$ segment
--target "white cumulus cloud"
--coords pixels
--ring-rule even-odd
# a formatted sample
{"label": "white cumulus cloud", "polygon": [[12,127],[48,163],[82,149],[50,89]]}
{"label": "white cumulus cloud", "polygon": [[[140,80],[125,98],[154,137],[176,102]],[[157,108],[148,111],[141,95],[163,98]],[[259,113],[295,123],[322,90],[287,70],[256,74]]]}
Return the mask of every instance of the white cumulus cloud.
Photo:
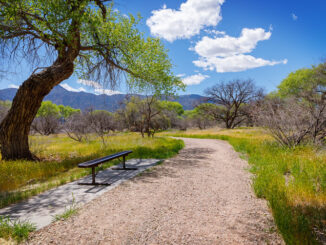
{"label": "white cumulus cloud", "polygon": [[13,84],[11,84],[7,87],[9,88],[13,88],[18,89],[19,87],[20,86]]}
{"label": "white cumulus cloud", "polygon": [[99,95],[102,94],[108,95],[121,94],[121,92],[119,91],[112,90],[104,88],[101,84],[95,81],[89,80],[79,79],[77,82],[77,83],[92,87],[94,90],[95,94]]}
{"label": "white cumulus cloud", "polygon": [[199,55],[199,59],[192,62],[198,67],[200,67],[206,70],[215,70],[220,73],[227,72],[237,72],[264,66],[271,66],[282,63],[284,64],[288,63],[286,59],[279,61],[272,61],[254,57],[250,54],[256,47],[258,42],[270,39],[271,35],[271,31],[266,31],[261,28],[250,29],[243,28],[239,37],[232,37],[227,35],[211,37],[205,36],[199,41],[196,43],[195,47],[189,49],[194,51]]}
{"label": "white cumulus cloud", "polygon": [[108,96],[112,95],[117,94],[122,94],[120,93],[122,92],[108,89],[103,89],[103,88],[101,89],[96,89],[94,90],[96,94],[99,94],[97,95],[101,94],[110,95]]}
{"label": "white cumulus cloud", "polygon": [[60,84],[60,86],[69,91],[74,92],[86,92],[86,88],[85,90],[83,87],[81,87],[77,89],[73,88],[69,85],[66,83],[62,84]]}
{"label": "white cumulus cloud", "polygon": [[212,38],[205,35],[200,41],[196,43],[195,47],[193,48],[195,52],[201,56],[206,57],[213,57],[217,56],[221,57],[225,57],[238,54],[249,53],[255,48],[258,42],[264,40],[268,40],[271,36],[271,32],[267,32],[261,28],[252,29],[243,28],[241,34],[238,38],[225,35],[221,37]]}
{"label": "white cumulus cloud", "polygon": [[207,78],[209,78],[209,76],[208,75],[204,75],[200,73],[186,77],[183,78],[182,81],[185,85],[197,85],[201,83],[201,82]]}
{"label": "white cumulus cloud", "polygon": [[191,37],[200,33],[200,30],[205,27],[212,26],[216,26],[220,22],[222,18],[220,14],[221,10],[221,6],[224,2],[224,0],[188,0],[181,4],[178,10],[167,8],[165,4],[161,9],[152,11],[152,15],[146,22],[150,29],[152,35],[165,39],[171,42],[177,39],[186,39]]}
{"label": "white cumulus cloud", "polygon": [[244,71],[249,69],[256,68],[264,66],[271,66],[282,63],[285,64],[287,63],[287,60],[285,59],[281,61],[271,61],[260,58],[256,58],[250,55],[238,54],[240,55],[235,55],[227,57],[214,57],[202,58],[192,62],[197,66],[202,68],[205,70],[215,70],[220,73],[229,72],[237,72]]}
{"label": "white cumulus cloud", "polygon": [[101,89],[103,88],[101,84],[95,81],[89,80],[80,79],[76,81],[78,82],[76,83],[82,84],[87,86],[92,87],[95,89]]}

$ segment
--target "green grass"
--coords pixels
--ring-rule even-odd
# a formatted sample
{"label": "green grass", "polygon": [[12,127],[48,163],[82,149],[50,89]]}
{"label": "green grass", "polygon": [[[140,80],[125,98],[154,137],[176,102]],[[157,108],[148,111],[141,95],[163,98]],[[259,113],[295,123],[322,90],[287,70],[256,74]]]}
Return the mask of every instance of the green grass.
{"label": "green grass", "polygon": [[224,130],[211,129],[209,130],[194,130],[187,132],[168,132],[160,134],[183,137],[217,139],[227,140],[234,148],[237,151],[245,154],[248,161],[251,167],[250,170],[254,175],[253,187],[257,196],[268,200],[270,207],[279,230],[287,244],[318,244],[318,238],[315,231],[325,237],[326,225],[326,150],[310,146],[304,146],[291,150],[281,147],[273,141],[271,137],[267,135],[261,129],[246,129]]}
{"label": "green grass", "polygon": [[26,222],[14,221],[7,217],[4,217],[0,216],[0,238],[2,238],[6,240],[13,239],[19,243],[28,238],[29,233],[35,230],[36,229],[35,225],[31,224],[32,223]]}
{"label": "green grass", "polygon": [[[88,142],[76,142],[63,135],[45,136],[34,136],[30,137],[31,147],[32,151],[43,160],[39,162],[23,161],[0,161],[0,208],[25,199],[55,187],[75,180],[90,173],[90,169],[79,169],[76,164],[92,159],[124,150],[132,150],[133,152],[129,158],[152,158],[163,159],[171,157],[176,154],[184,146],[182,141],[173,139],[163,138],[141,138],[139,134],[129,133],[122,133],[110,137],[105,147],[102,145],[100,140],[94,137]],[[109,167],[119,162],[113,161],[104,165],[102,168]]]}
{"label": "green grass", "polygon": [[65,210],[62,214],[58,214],[53,217],[53,220],[56,221],[62,220],[66,220],[75,215],[78,213],[79,209],[75,201],[75,199],[73,195],[73,200],[71,205],[65,208]]}

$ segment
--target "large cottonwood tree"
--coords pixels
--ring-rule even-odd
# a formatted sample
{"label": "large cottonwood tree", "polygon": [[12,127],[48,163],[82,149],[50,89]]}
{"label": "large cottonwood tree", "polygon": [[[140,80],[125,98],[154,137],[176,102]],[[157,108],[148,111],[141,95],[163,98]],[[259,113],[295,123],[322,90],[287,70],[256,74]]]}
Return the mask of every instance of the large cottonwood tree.
{"label": "large cottonwood tree", "polygon": [[120,74],[126,74],[130,86],[142,89],[153,89],[157,92],[171,92],[177,87],[182,85],[181,81],[174,76],[171,71],[172,66],[166,51],[158,39],[150,38],[144,38],[137,28],[138,20],[132,16],[124,16],[114,9],[112,3],[102,0],[0,0],[0,42],[1,60],[10,57],[16,59],[34,58],[46,55],[46,60],[43,64],[39,63],[28,79],[24,81],[19,88],[8,113],[0,125],[0,139],[2,159],[35,159],[29,148],[28,139],[31,124],[39,108],[44,97],[58,84],[69,77],[75,72],[79,77],[108,83],[112,85],[119,79]]}

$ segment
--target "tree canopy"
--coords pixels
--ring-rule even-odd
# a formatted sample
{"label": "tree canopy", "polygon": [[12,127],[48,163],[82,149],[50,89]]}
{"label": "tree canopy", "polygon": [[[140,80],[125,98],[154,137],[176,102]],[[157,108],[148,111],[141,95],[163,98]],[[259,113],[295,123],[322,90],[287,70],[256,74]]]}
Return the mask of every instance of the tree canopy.
{"label": "tree canopy", "polygon": [[294,96],[298,96],[300,97],[305,95],[308,93],[322,93],[326,92],[326,63],[322,63],[317,66],[313,66],[310,68],[303,68],[289,74],[287,78],[284,79],[278,87],[278,93],[281,97]]}
{"label": "tree canopy", "polygon": [[15,60],[29,59],[35,68],[30,76],[19,88],[13,101],[12,106],[0,126],[0,134],[1,154],[3,159],[36,159],[29,150],[28,135],[33,120],[37,113],[43,99],[54,87],[75,73],[81,78],[94,80],[113,87],[120,79],[123,74],[130,88],[139,92],[148,91],[158,95],[171,95],[184,86],[180,79],[173,74],[171,62],[164,47],[159,39],[144,36],[137,28],[140,17],[126,16],[117,11],[110,1],[102,0],[0,0],[0,60],[11,57]]}
{"label": "tree canopy", "polygon": [[160,105],[164,111],[165,110],[174,112],[179,116],[181,116],[184,112],[183,106],[178,102],[168,101],[160,101]]}
{"label": "tree canopy", "polygon": [[68,1],[62,0],[51,1],[45,0],[1,0],[0,5],[0,34],[2,55],[8,58],[9,52],[16,57],[35,57],[40,55],[40,49],[47,50],[47,56],[54,58],[58,55],[64,58],[69,50],[77,56],[74,60],[76,73],[80,77],[101,81],[105,84],[114,85],[122,71],[129,76],[127,80],[131,87],[142,90],[150,88],[157,92],[171,93],[177,87],[183,87],[181,80],[174,76],[171,70],[172,66],[165,49],[159,39],[144,36],[136,27],[141,17],[127,16],[123,15],[114,9],[112,3],[106,5],[108,1],[72,0]]}

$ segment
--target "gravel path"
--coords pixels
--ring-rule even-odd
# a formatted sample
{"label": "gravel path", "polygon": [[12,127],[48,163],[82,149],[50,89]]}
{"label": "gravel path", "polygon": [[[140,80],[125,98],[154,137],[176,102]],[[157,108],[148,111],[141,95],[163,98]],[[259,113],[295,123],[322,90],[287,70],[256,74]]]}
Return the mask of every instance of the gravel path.
{"label": "gravel path", "polygon": [[276,232],[266,201],[255,197],[251,185],[251,176],[245,168],[249,167],[245,161],[240,159],[238,155],[228,143],[223,141],[203,139],[184,139],[186,147],[175,157],[165,161],[163,165],[158,166],[106,193],[87,204],[81,209],[78,215],[67,220],[54,223],[32,234],[29,244],[171,244],[283,244],[282,240]]}

